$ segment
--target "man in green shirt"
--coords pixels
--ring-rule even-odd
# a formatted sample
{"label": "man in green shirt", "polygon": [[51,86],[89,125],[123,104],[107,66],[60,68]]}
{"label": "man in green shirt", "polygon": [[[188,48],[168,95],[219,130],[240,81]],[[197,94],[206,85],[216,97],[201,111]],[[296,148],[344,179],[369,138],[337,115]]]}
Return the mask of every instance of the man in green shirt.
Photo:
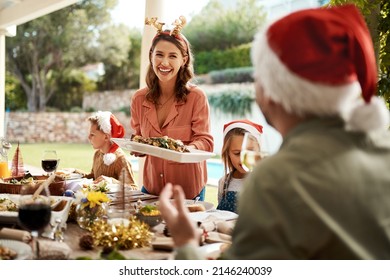
{"label": "man in green shirt", "polygon": [[[252,173],[246,179],[238,203],[238,218],[232,237],[232,245],[221,257],[228,259],[390,259],[390,174],[389,170],[390,157],[389,112],[384,102],[376,96],[377,68],[371,38],[363,18],[355,5],[337,7],[302,10],[291,14],[270,25],[265,31],[258,34],[253,43],[252,56],[255,72],[256,101],[268,122],[281,133],[283,140],[280,150],[274,155],[259,162]],[[190,259],[201,258],[196,249],[198,238],[194,225],[181,203],[184,199],[181,187],[168,184],[160,197],[160,209],[177,248],[177,257]],[[178,203],[172,204],[169,199],[173,196]]]}

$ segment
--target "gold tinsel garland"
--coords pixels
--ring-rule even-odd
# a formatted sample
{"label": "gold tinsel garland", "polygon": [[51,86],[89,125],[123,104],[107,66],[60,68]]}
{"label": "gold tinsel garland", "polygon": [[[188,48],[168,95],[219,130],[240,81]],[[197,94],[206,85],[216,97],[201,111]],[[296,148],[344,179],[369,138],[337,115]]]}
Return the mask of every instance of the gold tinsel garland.
{"label": "gold tinsel garland", "polygon": [[150,227],[146,224],[133,217],[132,217],[128,226],[121,224],[115,224],[117,225],[110,224],[106,221],[102,220],[94,223],[91,228],[91,232],[94,242],[94,246],[102,246],[106,248],[128,249],[139,248],[150,246],[153,235],[153,233],[149,231]]}

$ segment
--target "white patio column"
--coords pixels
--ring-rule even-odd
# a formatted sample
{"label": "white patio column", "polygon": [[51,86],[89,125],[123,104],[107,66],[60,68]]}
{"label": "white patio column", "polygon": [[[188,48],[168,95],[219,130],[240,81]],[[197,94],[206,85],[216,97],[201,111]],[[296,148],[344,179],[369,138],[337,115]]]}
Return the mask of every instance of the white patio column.
{"label": "white patio column", "polygon": [[6,37],[4,28],[1,30],[0,31],[0,137],[4,137],[5,135],[5,35]]}
{"label": "white patio column", "polygon": [[6,136],[5,117],[5,75],[6,77],[5,70],[6,70],[5,55],[6,50],[5,48],[6,40],[6,36],[15,36],[16,34],[16,26],[12,26],[8,28],[0,28],[0,137],[2,137]]}
{"label": "white patio column", "polygon": [[[140,76],[140,88],[147,86],[145,80],[147,67],[149,63],[149,51],[152,40],[156,34],[156,29],[151,26],[145,26],[143,32],[141,51]],[[157,17],[159,22],[164,22],[168,4],[166,0],[146,0],[145,7],[145,18]],[[144,162],[144,158],[138,158],[139,165],[138,178],[138,184],[141,188],[143,185],[143,178]]]}
{"label": "white patio column", "polygon": [[[144,26],[142,42],[141,53],[140,87],[144,87],[146,85],[145,80],[146,73],[147,67],[149,63],[149,54],[148,56],[150,46],[152,40],[156,34],[156,29],[151,26]],[[164,22],[167,8],[167,4],[168,4],[166,0],[146,0],[145,7],[145,18],[157,17],[159,22]]]}

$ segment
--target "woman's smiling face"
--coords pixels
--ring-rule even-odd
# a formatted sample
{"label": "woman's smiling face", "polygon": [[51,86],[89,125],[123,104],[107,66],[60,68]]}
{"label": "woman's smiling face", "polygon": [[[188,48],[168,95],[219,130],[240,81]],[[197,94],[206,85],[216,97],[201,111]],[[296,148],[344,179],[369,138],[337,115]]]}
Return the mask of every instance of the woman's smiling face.
{"label": "woman's smiling face", "polygon": [[153,67],[153,69],[160,81],[165,82],[172,81],[172,80],[176,81],[177,75],[181,67],[185,64],[187,60],[187,56],[183,56],[179,48],[178,48],[172,43],[164,40],[160,40],[156,45],[151,55],[151,60]]}

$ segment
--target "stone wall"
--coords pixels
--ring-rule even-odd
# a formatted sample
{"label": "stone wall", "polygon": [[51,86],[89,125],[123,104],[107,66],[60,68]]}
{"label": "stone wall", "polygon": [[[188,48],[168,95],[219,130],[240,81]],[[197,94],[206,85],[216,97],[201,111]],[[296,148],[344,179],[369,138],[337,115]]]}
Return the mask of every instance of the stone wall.
{"label": "stone wall", "polygon": [[[97,110],[110,111],[114,112],[124,108],[129,109],[132,95],[136,90],[125,90],[121,91],[109,91],[90,93],[84,95],[82,107],[84,111],[90,111],[92,108],[95,112]],[[253,84],[249,83],[245,83],[239,84],[227,84],[211,85],[203,84],[199,86],[204,90],[206,94],[214,94],[223,90],[227,89],[244,90],[248,90],[249,88],[253,88]]]}
{"label": "stone wall", "polygon": [[131,97],[135,90],[126,90],[122,91],[109,91],[90,93],[84,95],[83,100],[82,108],[86,111],[92,109],[94,110],[111,111],[113,112],[123,108],[129,108],[130,106]]}
{"label": "stone wall", "polygon": [[[67,113],[61,112],[39,113],[17,112],[11,112],[6,115],[7,124],[6,133],[5,135],[8,141],[14,143],[18,141],[22,143],[88,143],[89,125],[89,121],[85,120],[93,113]],[[129,137],[130,117],[121,112],[114,112],[115,115],[125,127],[126,131],[125,137]]]}

